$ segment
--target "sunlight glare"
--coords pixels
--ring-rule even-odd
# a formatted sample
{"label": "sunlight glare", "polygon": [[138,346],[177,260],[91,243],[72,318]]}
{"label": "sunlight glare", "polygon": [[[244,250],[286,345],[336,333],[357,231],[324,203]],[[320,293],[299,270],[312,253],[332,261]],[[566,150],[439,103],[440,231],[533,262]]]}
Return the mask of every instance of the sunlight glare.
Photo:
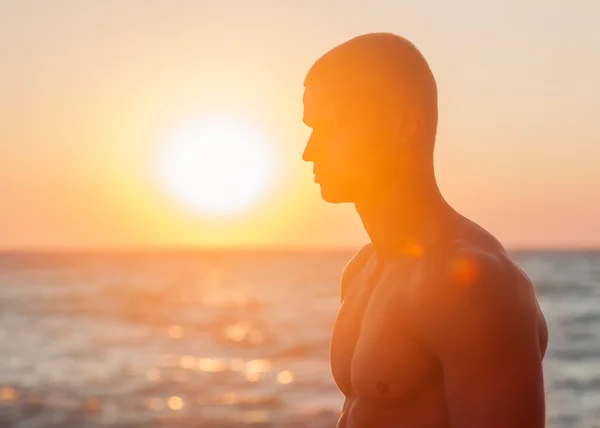
{"label": "sunlight glare", "polygon": [[273,154],[264,137],[252,127],[225,117],[209,117],[184,126],[167,141],[160,159],[160,170],[162,179],[171,195],[194,210],[219,217],[234,214],[257,203],[265,194],[274,176],[276,164]]}

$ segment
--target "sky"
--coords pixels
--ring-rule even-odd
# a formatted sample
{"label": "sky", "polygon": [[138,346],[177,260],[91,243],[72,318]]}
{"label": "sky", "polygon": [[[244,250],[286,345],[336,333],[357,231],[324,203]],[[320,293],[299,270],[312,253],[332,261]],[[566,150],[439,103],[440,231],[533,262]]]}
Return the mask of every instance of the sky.
{"label": "sky", "polygon": [[[600,3],[593,0],[506,0],[499,2],[428,0],[342,0],[289,2],[274,0],[237,1],[79,0],[0,0],[0,229],[0,250],[104,249],[206,247],[269,247],[354,248],[369,241],[351,204],[334,205],[323,202],[312,178],[312,166],[300,160],[310,130],[302,123],[302,81],[310,65],[327,50],[359,34],[378,31],[394,32],[411,40],[426,57],[438,82],[440,115],[435,163],[441,192],[456,209],[483,226],[509,247],[600,246],[600,120],[600,32],[597,28]],[[211,217],[174,198],[156,176],[161,153],[179,124],[216,114],[228,116],[234,126],[251,123],[276,157],[277,173],[256,203],[233,216]]]}

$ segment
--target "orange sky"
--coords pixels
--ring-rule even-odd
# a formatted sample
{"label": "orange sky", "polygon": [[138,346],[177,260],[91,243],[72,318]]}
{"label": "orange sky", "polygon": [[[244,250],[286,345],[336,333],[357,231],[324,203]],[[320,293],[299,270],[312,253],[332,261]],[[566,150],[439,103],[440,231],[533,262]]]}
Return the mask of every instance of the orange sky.
{"label": "orange sky", "polygon": [[[309,131],[302,123],[302,80],[311,62],[330,47],[363,32],[392,31],[408,37],[424,52],[439,82],[440,116],[436,161],[438,179],[444,195],[459,210],[484,226],[509,246],[555,246],[600,245],[600,139],[600,31],[596,30],[600,4],[594,1],[504,1],[490,6],[474,0],[451,3],[443,0],[349,2],[308,0],[294,4],[270,0],[254,1],[65,1],[57,2],[8,0],[0,3],[0,53],[4,59],[0,74],[0,249],[121,248],[196,246],[265,246],[356,247],[367,239],[352,206],[324,204],[312,179],[311,167],[300,158]],[[259,126],[280,161],[278,181],[260,204],[234,218],[214,220],[174,201],[156,181],[156,153],[179,120],[222,112]]]}

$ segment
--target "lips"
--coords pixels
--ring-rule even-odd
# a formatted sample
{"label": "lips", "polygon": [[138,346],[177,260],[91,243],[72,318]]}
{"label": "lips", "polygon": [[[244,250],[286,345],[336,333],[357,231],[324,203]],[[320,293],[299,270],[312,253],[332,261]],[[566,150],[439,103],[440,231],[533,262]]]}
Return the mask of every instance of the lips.
{"label": "lips", "polygon": [[313,168],[314,182],[320,182],[323,177],[326,176],[326,175],[322,169],[321,170],[317,170],[316,167],[314,170]]}

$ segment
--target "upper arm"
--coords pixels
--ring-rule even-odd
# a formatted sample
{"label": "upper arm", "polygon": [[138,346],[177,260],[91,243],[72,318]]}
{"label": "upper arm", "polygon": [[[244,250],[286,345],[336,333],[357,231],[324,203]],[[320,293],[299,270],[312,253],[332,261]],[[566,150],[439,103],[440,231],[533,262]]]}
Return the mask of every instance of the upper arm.
{"label": "upper arm", "polygon": [[516,279],[499,259],[482,253],[463,253],[453,260],[448,260],[445,266],[438,266],[434,277],[423,288],[416,300],[419,332],[426,345],[436,356],[441,363],[451,425],[457,428],[540,428],[545,426],[545,413],[542,359],[539,343],[535,305],[528,290],[515,283]]}

